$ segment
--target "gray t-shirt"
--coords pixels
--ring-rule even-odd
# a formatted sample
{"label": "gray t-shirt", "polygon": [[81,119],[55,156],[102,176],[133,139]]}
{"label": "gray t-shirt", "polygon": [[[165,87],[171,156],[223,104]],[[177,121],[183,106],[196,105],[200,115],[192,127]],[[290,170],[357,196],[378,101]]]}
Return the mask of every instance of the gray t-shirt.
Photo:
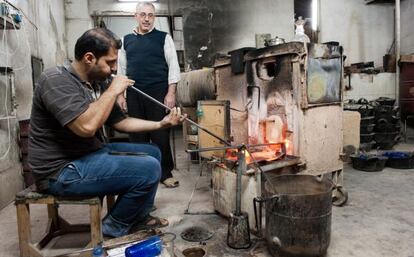
{"label": "gray t-shirt", "polygon": [[[28,156],[29,164],[33,172],[38,190],[44,190],[48,188],[48,180],[51,178],[57,178],[61,169],[68,163],[97,150],[102,147],[102,136],[99,131],[94,137],[87,138],[81,137],[72,132],[66,125],[75,119],[88,109],[90,103],[94,102],[94,92],[93,88],[100,87],[105,90],[103,85],[89,85],[78,77],[72,66],[65,67],[60,66],[43,71],[39,79],[39,83],[34,92],[30,123],[29,146]],[[106,123],[108,125],[114,124],[122,120],[126,117],[116,103]]]}

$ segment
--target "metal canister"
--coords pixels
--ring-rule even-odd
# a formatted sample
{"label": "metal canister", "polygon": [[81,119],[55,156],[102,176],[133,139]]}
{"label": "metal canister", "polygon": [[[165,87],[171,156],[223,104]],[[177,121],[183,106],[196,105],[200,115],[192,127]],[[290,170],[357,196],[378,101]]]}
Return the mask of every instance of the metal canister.
{"label": "metal canister", "polygon": [[265,193],[267,196],[260,201],[265,202],[266,214],[266,222],[265,235],[269,251],[274,257],[290,257],[295,256],[299,257],[314,256],[324,256],[330,243],[331,225],[332,193],[333,183],[328,179],[321,179],[318,177],[310,175],[285,175],[275,177],[267,181],[265,185]]}

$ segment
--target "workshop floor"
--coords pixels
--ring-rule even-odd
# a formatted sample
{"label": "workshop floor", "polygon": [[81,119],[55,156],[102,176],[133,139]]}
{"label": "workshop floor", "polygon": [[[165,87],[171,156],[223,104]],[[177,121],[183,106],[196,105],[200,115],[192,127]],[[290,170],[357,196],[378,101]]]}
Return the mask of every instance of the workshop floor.
{"label": "workshop floor", "polygon": [[[349,165],[345,165],[344,182],[345,187],[349,194],[349,200],[346,206],[333,208],[331,241],[327,257],[376,257],[383,256],[414,257],[414,197],[414,170],[399,170],[387,168],[381,172],[371,173],[354,170]],[[153,214],[170,219],[170,225],[166,230],[177,234],[176,247],[181,250],[191,246],[201,246],[194,243],[184,241],[179,235],[184,229],[196,225],[215,231],[213,237],[200,247],[207,251],[207,256],[225,257],[259,256],[270,256],[265,249],[263,242],[254,240],[253,248],[246,250],[233,250],[226,246],[227,220],[217,215],[185,215],[184,212],[187,208],[190,197],[195,184],[198,178],[197,189],[193,196],[189,212],[214,212],[210,184],[210,174],[204,171],[203,176],[199,176],[199,165],[191,164],[188,172],[187,155],[182,151],[181,138],[177,137],[177,151],[178,169],[174,175],[180,182],[180,187],[173,189],[167,189],[160,185],[156,203],[157,209]],[[12,203],[0,211],[0,257],[14,257],[19,256],[19,249],[16,222],[15,208]],[[64,238],[52,243],[45,252],[47,256],[51,256],[70,251],[80,247],[87,241],[87,235]],[[31,208],[32,225],[32,233],[35,240],[41,237],[45,229],[46,211],[44,207]],[[69,221],[78,222],[88,222],[88,208],[72,206],[63,206],[60,211]],[[406,150],[414,150],[414,144],[400,144],[397,149]]]}

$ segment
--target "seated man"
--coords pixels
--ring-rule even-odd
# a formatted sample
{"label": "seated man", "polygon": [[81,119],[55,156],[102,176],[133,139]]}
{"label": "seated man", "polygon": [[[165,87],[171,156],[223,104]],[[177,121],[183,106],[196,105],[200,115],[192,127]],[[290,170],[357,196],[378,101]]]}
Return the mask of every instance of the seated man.
{"label": "seated man", "polygon": [[[109,83],[109,76],[116,72],[118,51],[122,43],[111,31],[100,28],[87,30],[77,41],[75,47],[75,60],[71,65],[51,68],[42,73],[34,93],[30,124],[31,128],[29,140],[29,163],[33,171],[39,191],[61,196],[95,196],[118,195],[115,205],[103,220],[103,233],[108,236],[118,237],[130,233],[132,229],[154,225],[164,226],[168,225],[168,221],[150,216],[149,213],[154,204],[154,200],[161,173],[160,163],[161,155],[158,148],[150,144],[104,143],[102,127],[105,123],[120,131],[127,132],[140,132],[166,128],[179,124],[183,119],[179,109],[175,108],[160,121],[150,121],[126,117],[116,103],[117,97],[125,91],[127,87],[134,85],[133,81],[124,76],[117,76]],[[107,83],[105,92],[98,92],[98,85]]]}

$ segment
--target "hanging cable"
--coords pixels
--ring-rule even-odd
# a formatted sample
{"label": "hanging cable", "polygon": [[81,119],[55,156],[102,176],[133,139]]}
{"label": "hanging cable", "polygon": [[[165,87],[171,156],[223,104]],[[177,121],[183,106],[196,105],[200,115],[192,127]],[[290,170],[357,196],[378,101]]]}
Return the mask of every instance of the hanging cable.
{"label": "hanging cable", "polygon": [[1,160],[5,159],[8,155],[10,151],[11,145],[11,137],[10,118],[9,113],[7,105],[8,93],[9,81],[7,75],[8,67],[9,63],[9,59],[7,45],[7,35],[4,30],[4,32],[3,32],[5,43],[4,45],[5,49],[6,61],[5,70],[5,76],[6,80],[5,87],[5,103],[4,101],[5,112],[7,123],[8,143],[7,150],[1,155],[0,160]]}

